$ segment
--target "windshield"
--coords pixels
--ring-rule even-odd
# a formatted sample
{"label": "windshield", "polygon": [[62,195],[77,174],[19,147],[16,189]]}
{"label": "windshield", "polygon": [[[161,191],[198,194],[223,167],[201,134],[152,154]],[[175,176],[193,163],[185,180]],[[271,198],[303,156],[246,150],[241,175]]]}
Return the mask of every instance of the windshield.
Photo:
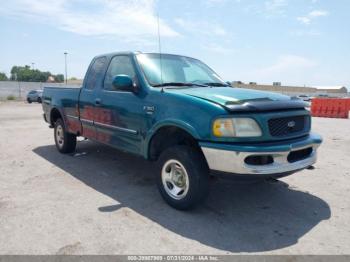
{"label": "windshield", "polygon": [[180,83],[191,85],[191,84],[221,86],[228,86],[213,70],[211,70],[208,66],[196,59],[181,56],[164,54],[140,54],[136,56],[149,84],[153,86],[164,86],[173,84],[179,86]]}

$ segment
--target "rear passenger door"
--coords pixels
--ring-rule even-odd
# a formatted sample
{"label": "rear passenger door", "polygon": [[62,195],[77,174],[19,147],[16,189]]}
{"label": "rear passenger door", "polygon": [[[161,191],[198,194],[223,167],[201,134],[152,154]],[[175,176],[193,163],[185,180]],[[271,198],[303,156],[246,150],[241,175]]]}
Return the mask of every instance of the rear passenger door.
{"label": "rear passenger door", "polygon": [[97,131],[97,140],[101,142],[109,144],[122,150],[138,154],[140,153],[141,141],[141,134],[145,124],[145,118],[143,108],[143,98],[139,95],[132,92],[120,90],[116,89],[112,84],[114,77],[121,74],[130,76],[136,85],[138,82],[133,61],[131,57],[127,55],[117,55],[112,58],[106,73],[103,87],[98,93],[97,98],[101,101],[95,120],[95,124]]}
{"label": "rear passenger door", "polygon": [[79,105],[80,119],[82,124],[83,130],[82,136],[95,140],[96,140],[96,129],[94,125],[94,120],[98,112],[96,112],[96,102],[98,105],[98,100],[96,100],[96,92],[101,88],[103,84],[104,74],[106,70],[107,64],[107,57],[98,57],[93,60],[88,70],[81,92],[79,101]]}

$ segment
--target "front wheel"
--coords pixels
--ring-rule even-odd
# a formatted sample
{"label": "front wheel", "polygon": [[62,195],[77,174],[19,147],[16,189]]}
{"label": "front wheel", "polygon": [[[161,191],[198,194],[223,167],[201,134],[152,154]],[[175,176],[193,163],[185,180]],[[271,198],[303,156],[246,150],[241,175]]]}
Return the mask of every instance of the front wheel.
{"label": "front wheel", "polygon": [[76,136],[73,134],[67,132],[64,123],[62,119],[58,119],[55,123],[54,131],[54,135],[56,147],[60,153],[64,153],[65,154],[74,152],[76,147]]}
{"label": "front wheel", "polygon": [[31,99],[29,98],[27,98],[27,101],[29,104],[32,103]]}
{"label": "front wheel", "polygon": [[164,151],[161,155],[158,161],[158,169],[157,182],[158,188],[164,200],[171,206],[180,210],[185,210],[193,208],[202,201],[208,195],[209,187],[209,169],[202,153],[197,149],[187,146],[175,146]]}

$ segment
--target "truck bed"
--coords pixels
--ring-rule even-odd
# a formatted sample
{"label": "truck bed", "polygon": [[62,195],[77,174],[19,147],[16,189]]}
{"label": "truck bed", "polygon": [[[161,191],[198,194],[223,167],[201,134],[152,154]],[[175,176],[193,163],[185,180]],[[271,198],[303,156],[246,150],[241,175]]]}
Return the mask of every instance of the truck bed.
{"label": "truck bed", "polygon": [[43,109],[47,122],[50,122],[50,112],[53,107],[59,108],[63,110],[62,115],[67,116],[67,115],[77,117],[79,117],[79,113],[77,109],[78,108],[79,98],[81,88],[72,86],[72,87],[49,87],[44,87],[42,99],[42,103]]}

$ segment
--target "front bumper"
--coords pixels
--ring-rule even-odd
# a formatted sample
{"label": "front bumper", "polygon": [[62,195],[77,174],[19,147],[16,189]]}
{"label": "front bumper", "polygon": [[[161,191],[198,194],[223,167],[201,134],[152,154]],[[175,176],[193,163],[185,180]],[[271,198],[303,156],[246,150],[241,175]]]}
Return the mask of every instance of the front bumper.
{"label": "front bumper", "polygon": [[[213,171],[235,174],[248,175],[276,175],[284,173],[292,173],[310,166],[316,162],[317,154],[317,149],[322,142],[322,138],[315,134],[310,134],[307,138],[291,141],[287,143],[280,142],[280,144],[266,144],[246,145],[226,144],[202,142],[200,144],[201,147],[208,164],[209,168]],[[273,163],[259,164],[247,164],[246,159],[249,157],[261,157],[263,156],[267,156],[273,159]],[[310,150],[308,155],[292,161],[291,162],[289,157],[292,152],[296,153],[304,149],[308,149]]]}

